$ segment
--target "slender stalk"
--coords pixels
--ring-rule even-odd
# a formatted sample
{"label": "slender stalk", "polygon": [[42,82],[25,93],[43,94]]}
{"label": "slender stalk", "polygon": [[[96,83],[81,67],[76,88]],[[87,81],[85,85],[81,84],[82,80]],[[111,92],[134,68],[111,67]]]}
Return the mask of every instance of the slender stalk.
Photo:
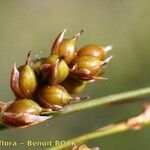
{"label": "slender stalk", "polygon": [[[82,102],[72,105],[69,106],[65,108],[64,109],[63,111],[49,112],[42,112],[41,115],[46,116],[58,116],[67,114],[83,110],[87,109],[101,106],[106,105],[112,104],[113,103],[128,102],[130,98],[130,101],[136,101],[140,98],[144,98],[150,95],[150,87],[146,87],[148,88],[144,88],[136,90],[120,93],[118,94],[114,94],[112,95],[99,98],[88,101]],[[6,127],[2,126],[0,126],[0,130],[7,129]]]}
{"label": "slender stalk", "polygon": [[58,146],[57,146],[47,149],[48,150],[61,150],[65,149],[66,150],[78,144],[81,144],[90,140],[106,136],[107,135],[111,135],[115,133],[123,132],[127,130],[127,127],[122,123],[105,130],[100,131],[96,131],[86,134],[80,136],[69,140],[64,143],[66,144]]}
{"label": "slender stalk", "polygon": [[[71,105],[66,108],[64,108],[64,111],[60,112],[58,112],[58,115],[62,115],[71,113],[87,109],[101,106],[106,105],[112,104],[113,103],[124,102],[129,101],[130,98],[130,101],[137,101],[137,99],[142,98],[144,98],[150,96],[150,87],[148,87],[146,88],[139,89],[137,90],[129,91],[117,94],[114,94],[112,95],[99,98],[87,101],[78,103],[73,105]],[[43,112],[42,115],[47,115],[51,115],[51,113],[49,114],[49,112]]]}
{"label": "slender stalk", "polygon": [[115,124],[111,124],[101,128],[93,132],[88,133],[69,140],[65,142],[65,144],[57,146],[52,147],[46,150],[67,150],[74,146],[79,144],[83,144],[83,143],[94,139],[99,138],[110,135],[123,132],[130,130],[135,130],[140,129],[145,126],[150,125],[150,104],[147,104],[144,111],[139,115],[120,122]]}

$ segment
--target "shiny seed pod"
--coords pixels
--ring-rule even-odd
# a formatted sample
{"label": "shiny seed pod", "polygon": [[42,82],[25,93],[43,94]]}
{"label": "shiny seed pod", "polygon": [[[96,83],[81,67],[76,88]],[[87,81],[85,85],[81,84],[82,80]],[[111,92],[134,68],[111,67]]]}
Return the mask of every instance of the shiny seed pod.
{"label": "shiny seed pod", "polygon": [[25,65],[21,66],[20,66],[17,70],[16,65],[15,63],[14,66],[11,72],[11,78],[10,85],[11,83],[11,88],[13,91],[16,97],[16,98],[20,98],[22,99],[27,98],[31,98],[33,93],[35,92],[37,86],[37,82],[36,77],[34,71],[30,66],[30,56],[31,52],[29,52],[27,56],[27,59]]}
{"label": "shiny seed pod", "polygon": [[69,94],[75,94],[79,93],[83,91],[86,85],[86,83],[85,82],[80,80],[74,79],[68,77],[68,78],[60,84],[66,89]]}
{"label": "shiny seed pod", "polygon": [[40,68],[40,71],[44,79],[44,80],[48,81],[49,84],[55,84],[60,83],[66,79],[69,74],[69,68],[68,66],[63,59],[59,58],[59,56],[57,55],[51,55],[51,56],[44,60],[42,64],[41,64],[39,68]]}
{"label": "shiny seed pod", "polygon": [[6,126],[9,127],[26,127],[40,123],[52,117],[48,116],[40,116],[40,114],[43,110],[37,103],[32,100],[28,99],[21,99],[9,104],[7,104],[7,106],[1,113],[1,123]]}
{"label": "shiny seed pod", "polygon": [[85,30],[82,30],[76,34],[70,39],[63,39],[64,37],[64,35],[67,30],[68,29],[64,29],[57,37],[55,40],[54,44],[53,44],[51,52],[52,54],[56,54],[60,56],[61,57],[63,57],[64,61],[68,64],[75,58],[77,54],[76,51],[76,42],[77,40],[83,32]]}
{"label": "shiny seed pod", "polygon": [[93,56],[87,55],[83,55],[85,56],[81,56],[72,61],[71,66],[70,64],[71,70],[70,76],[72,76],[70,77],[76,78],[80,80],[91,80],[96,79],[94,80],[107,79],[105,78],[104,78],[97,75],[101,74],[103,66],[104,66],[109,62],[112,57],[112,56],[103,61],[101,61],[97,58]]}
{"label": "shiny seed pod", "polygon": [[79,70],[86,70],[88,71],[90,75],[98,75],[98,74],[100,70],[100,66],[101,68],[102,62],[100,60],[95,57],[87,55],[83,55],[85,56],[77,57],[79,58],[75,59],[73,63],[74,63],[76,69]]}
{"label": "shiny seed pod", "polygon": [[100,60],[104,60],[106,56],[106,53],[112,49],[112,46],[103,47],[98,45],[92,44],[88,44],[90,45],[86,45],[81,48],[78,52],[78,54],[79,58],[81,56],[88,55],[96,57]]}
{"label": "shiny seed pod", "polygon": [[39,100],[37,101],[43,105],[43,107],[48,108],[52,108],[52,109],[54,108],[53,105],[64,106],[71,100],[73,99],[65,89],[63,86],[59,85],[53,85],[51,86],[45,86],[43,87],[39,90],[37,92],[35,95],[36,95],[36,99]]}
{"label": "shiny seed pod", "polygon": [[28,99],[20,99],[22,100],[18,100],[10,104],[6,110],[5,111],[5,112],[16,113],[27,113],[35,115],[39,115],[42,110],[42,109],[37,103],[32,100]]}

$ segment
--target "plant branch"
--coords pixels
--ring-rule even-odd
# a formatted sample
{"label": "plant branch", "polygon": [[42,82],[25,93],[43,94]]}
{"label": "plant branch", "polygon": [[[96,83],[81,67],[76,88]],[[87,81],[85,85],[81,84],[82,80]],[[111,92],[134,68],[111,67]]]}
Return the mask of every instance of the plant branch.
{"label": "plant branch", "polygon": [[99,129],[93,132],[88,133],[77,137],[69,140],[65,142],[65,144],[57,146],[52,147],[46,150],[67,150],[76,145],[81,144],[90,140],[97,139],[95,138],[100,138],[105,136],[114,134],[127,131],[130,130],[136,130],[140,129],[145,126],[150,125],[150,104],[146,104],[148,105],[145,105],[144,110],[141,114],[135,117],[133,117],[124,121],[122,121],[118,123],[109,125]]}
{"label": "plant branch", "polygon": [[[129,102],[129,98],[131,102],[132,101],[136,101],[135,102],[140,98],[144,98],[149,96],[150,94],[150,87],[146,87],[148,88],[144,88],[136,90],[130,91],[112,95],[99,98],[88,101],[78,103],[71,105],[70,105],[66,107],[61,111],[46,112],[42,112],[41,115],[44,116],[58,116],[67,114],[83,110],[87,109],[101,106],[106,105],[117,103],[125,102]],[[0,105],[0,110],[7,105],[7,103],[1,102]],[[1,127],[0,125],[0,130],[7,129],[7,127],[5,127],[2,125]]]}
{"label": "plant branch", "polygon": [[[87,109],[101,106],[106,105],[113,104],[111,103],[125,102],[127,101],[128,102],[130,98],[130,101],[137,101],[137,99],[142,98],[146,98],[144,97],[150,96],[150,87],[148,87],[146,88],[139,89],[137,90],[129,91],[117,94],[113,94],[113,95],[103,97],[91,100],[83,102],[81,102],[68,106],[62,110],[62,112],[55,113],[55,114],[60,115],[68,114],[71,113]],[[44,112],[40,115],[51,115],[51,112]]]}

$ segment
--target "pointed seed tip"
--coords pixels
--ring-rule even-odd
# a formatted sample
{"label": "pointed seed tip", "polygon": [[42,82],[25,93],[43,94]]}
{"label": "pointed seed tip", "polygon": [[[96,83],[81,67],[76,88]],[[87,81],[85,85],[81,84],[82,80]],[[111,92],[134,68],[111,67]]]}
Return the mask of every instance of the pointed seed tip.
{"label": "pointed seed tip", "polygon": [[85,29],[86,28],[81,29],[80,33],[81,32],[82,34],[85,30]]}
{"label": "pointed seed tip", "polygon": [[112,55],[110,56],[107,58],[106,57],[105,63],[107,63],[115,56]]}
{"label": "pointed seed tip", "polygon": [[67,31],[67,28],[66,28],[62,31],[65,32]]}
{"label": "pointed seed tip", "polygon": [[30,57],[31,53],[31,50],[29,50],[27,57]]}
{"label": "pointed seed tip", "polygon": [[29,51],[26,58],[25,65],[29,65],[31,57],[31,51]]}
{"label": "pointed seed tip", "polygon": [[111,45],[107,45],[109,46],[104,47],[104,50],[107,52],[112,50],[113,46]]}
{"label": "pointed seed tip", "polygon": [[16,62],[15,62],[12,67],[12,71],[17,71],[18,70],[17,67]]}

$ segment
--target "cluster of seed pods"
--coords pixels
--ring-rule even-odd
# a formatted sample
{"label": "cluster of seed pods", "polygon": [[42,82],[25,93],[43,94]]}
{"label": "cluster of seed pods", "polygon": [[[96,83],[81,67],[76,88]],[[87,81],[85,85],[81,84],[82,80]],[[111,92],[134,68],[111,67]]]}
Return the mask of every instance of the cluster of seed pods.
{"label": "cluster of seed pods", "polygon": [[86,97],[72,96],[75,94],[81,93],[87,84],[94,81],[99,80],[103,80],[107,79],[101,76],[104,72],[106,68],[106,64],[111,60],[112,56],[106,58],[107,52],[111,50],[111,46],[104,47],[97,45],[93,44],[89,44],[77,49],[76,44],[77,39],[80,37],[84,30],[82,30],[69,39],[64,39],[64,35],[67,30],[65,28],[56,38],[52,46],[50,56],[44,58],[33,60],[31,62],[31,52],[29,52],[26,59],[25,64],[17,68],[15,63],[11,72],[11,77],[10,82],[11,88],[16,98],[15,101],[7,105],[3,110],[2,114],[3,123],[9,126],[23,126],[35,124],[43,121],[49,118],[41,115],[40,117],[41,112],[46,110],[53,111],[58,111],[72,103],[80,100]]}

